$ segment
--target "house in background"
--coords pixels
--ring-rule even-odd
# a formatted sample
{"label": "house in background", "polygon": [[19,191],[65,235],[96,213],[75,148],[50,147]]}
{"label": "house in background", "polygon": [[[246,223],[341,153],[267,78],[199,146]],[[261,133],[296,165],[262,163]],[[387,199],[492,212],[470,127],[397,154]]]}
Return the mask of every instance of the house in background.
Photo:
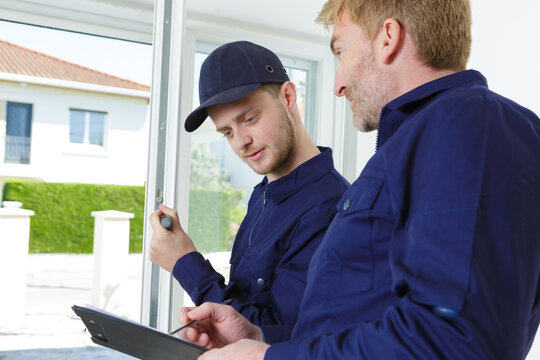
{"label": "house in background", "polygon": [[146,178],[149,133],[148,114],[150,86],[103,73],[10,43],[0,40],[0,195],[5,181],[16,179],[40,180],[48,182],[67,182],[126,185],[144,185]]}

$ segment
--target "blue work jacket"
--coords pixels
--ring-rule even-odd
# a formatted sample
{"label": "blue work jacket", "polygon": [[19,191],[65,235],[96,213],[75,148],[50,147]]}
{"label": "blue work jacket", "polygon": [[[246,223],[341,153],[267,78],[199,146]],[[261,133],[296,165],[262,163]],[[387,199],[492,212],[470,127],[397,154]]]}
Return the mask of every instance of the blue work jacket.
{"label": "blue work jacket", "polygon": [[453,74],[425,84],[393,100],[382,109],[378,132],[377,151],[337,205],[338,212],[310,265],[305,293],[291,341],[270,346],[264,359],[523,359],[531,346],[540,318],[540,119],[530,111],[488,89],[486,79],[478,72],[470,70]]}
{"label": "blue work jacket", "polygon": [[[268,341],[288,339],[297,318],[298,309],[304,292],[308,265],[325,232],[336,212],[336,204],[349,186],[348,182],[334,169],[331,148],[319,148],[321,153],[302,164],[289,174],[269,183],[266,177],[255,187],[248,204],[248,210],[236,236],[231,255],[230,281],[226,285],[223,278],[199,252],[188,253],[178,260],[172,273],[197,305],[208,301],[217,302],[232,299],[231,305],[248,319],[263,328]],[[277,338],[273,336],[272,330],[264,327],[282,325],[286,332],[276,332]]]}

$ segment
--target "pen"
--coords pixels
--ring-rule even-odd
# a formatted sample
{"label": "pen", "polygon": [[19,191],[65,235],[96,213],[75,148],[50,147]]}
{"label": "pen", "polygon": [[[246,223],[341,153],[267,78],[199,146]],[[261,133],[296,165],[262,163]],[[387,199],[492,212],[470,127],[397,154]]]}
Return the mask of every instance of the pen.
{"label": "pen", "polygon": [[163,227],[167,229],[168,229],[171,227],[172,223],[172,218],[170,215],[166,215],[164,214],[160,216],[160,222]]}
{"label": "pen", "polygon": [[[198,322],[198,320],[192,320],[176,329],[170,332],[169,331],[169,335],[173,335],[185,328]],[[228,299],[220,303],[226,305],[227,305],[231,303],[232,301],[232,299]]]}

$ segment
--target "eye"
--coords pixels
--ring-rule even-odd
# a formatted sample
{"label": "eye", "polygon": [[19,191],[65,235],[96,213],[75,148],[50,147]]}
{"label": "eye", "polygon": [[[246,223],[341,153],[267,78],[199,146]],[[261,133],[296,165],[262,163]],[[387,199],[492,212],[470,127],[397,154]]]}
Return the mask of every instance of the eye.
{"label": "eye", "polygon": [[248,118],[244,121],[247,123],[251,123],[255,121],[255,118],[253,117],[249,117],[251,118]]}
{"label": "eye", "polygon": [[228,137],[232,136],[232,132],[233,131],[229,130],[227,131],[226,131],[222,133],[224,137],[228,138]]}
{"label": "eye", "polygon": [[339,60],[341,57],[343,53],[343,49],[341,44],[339,44],[336,42],[333,46],[331,50],[335,57]]}

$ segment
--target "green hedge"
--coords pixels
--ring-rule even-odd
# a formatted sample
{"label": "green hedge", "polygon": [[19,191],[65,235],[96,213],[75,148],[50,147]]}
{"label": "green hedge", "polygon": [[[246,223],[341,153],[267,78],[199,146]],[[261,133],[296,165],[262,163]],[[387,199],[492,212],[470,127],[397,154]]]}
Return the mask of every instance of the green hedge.
{"label": "green hedge", "polygon": [[[35,214],[31,219],[30,234],[30,253],[91,253],[93,249],[94,218],[90,215],[92,211],[115,210],[133,213],[135,217],[130,220],[130,253],[142,252],[142,246],[144,211],[144,187],[128,186],[30,182],[13,181],[4,183],[3,200],[22,201],[24,209],[34,210]],[[201,252],[230,251],[237,228],[246,212],[241,203],[242,191],[229,189],[220,190],[190,189],[189,223],[188,232]]]}
{"label": "green hedge", "polygon": [[90,216],[92,211],[113,210],[133,213],[135,217],[130,220],[130,240],[129,249],[130,253],[142,252],[142,242],[145,192],[144,187],[130,186],[102,185],[63,183],[26,182],[6,182],[3,191],[3,200],[19,201],[23,203],[23,208],[32,210],[36,213],[31,219],[29,253],[93,253],[94,218]]}

